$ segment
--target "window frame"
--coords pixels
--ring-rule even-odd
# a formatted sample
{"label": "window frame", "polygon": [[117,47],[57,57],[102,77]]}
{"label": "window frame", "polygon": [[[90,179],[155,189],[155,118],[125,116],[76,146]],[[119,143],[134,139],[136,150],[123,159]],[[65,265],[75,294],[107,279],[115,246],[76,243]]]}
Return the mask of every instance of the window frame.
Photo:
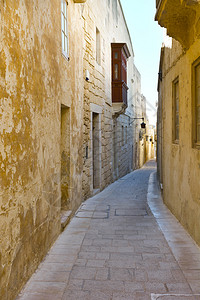
{"label": "window frame", "polygon": [[[172,140],[174,144],[179,144],[180,136],[180,97],[179,80],[179,76],[178,76],[173,80],[172,85],[172,126]],[[177,96],[176,87],[178,84],[178,111],[177,108]],[[178,129],[178,138],[177,135],[177,127]],[[177,121],[177,114],[178,116],[178,124]]]}
{"label": "window frame", "polygon": [[[112,54],[112,80],[113,82],[117,82],[122,81],[121,74],[121,54],[119,50],[120,49],[114,49]],[[117,77],[114,75],[116,75],[116,71],[115,67],[116,65],[118,66],[117,69]],[[115,57],[115,54],[117,54],[117,57]]]}
{"label": "window frame", "polygon": [[[200,127],[200,122],[198,123],[197,120],[198,116],[197,115],[197,107],[199,107],[200,109],[200,103],[199,105],[197,104],[196,91],[196,86],[197,88],[196,81],[196,69],[199,65],[200,68],[200,56],[198,59],[193,62],[192,67],[192,144],[193,148],[200,149],[200,139],[198,142],[197,139],[197,128],[198,124],[199,124]],[[200,80],[199,82],[199,88],[200,86]]]}
{"label": "window frame", "polygon": [[[66,0],[61,0],[61,41],[62,53],[64,57],[68,60],[69,60],[69,42],[68,25],[68,11],[67,7],[68,5],[68,1]],[[67,43],[67,47],[66,45]]]}

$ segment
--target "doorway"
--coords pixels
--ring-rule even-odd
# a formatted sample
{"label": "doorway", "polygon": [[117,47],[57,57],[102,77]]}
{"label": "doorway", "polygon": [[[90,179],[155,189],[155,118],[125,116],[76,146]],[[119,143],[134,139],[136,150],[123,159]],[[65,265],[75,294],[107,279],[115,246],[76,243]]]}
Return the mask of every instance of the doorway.
{"label": "doorway", "polygon": [[118,138],[117,131],[117,123],[118,122],[114,121],[113,130],[113,177],[115,181],[118,177],[118,143],[117,136]]}
{"label": "doorway", "polygon": [[101,169],[100,164],[101,160],[100,145],[100,115],[97,113],[92,112],[92,140],[93,158],[93,190],[99,189],[100,187],[100,175]]}
{"label": "doorway", "polygon": [[62,210],[66,210],[70,209],[70,108],[66,106],[62,105],[61,106],[61,208]]}

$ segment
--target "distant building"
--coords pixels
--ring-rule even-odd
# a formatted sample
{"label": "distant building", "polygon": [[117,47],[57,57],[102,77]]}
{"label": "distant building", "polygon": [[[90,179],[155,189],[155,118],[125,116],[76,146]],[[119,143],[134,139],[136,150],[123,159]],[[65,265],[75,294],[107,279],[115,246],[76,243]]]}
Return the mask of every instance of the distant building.
{"label": "distant building", "polygon": [[159,179],[163,190],[164,201],[169,208],[187,230],[197,243],[200,245],[200,237],[199,233],[200,223],[200,37],[200,29],[199,25],[200,13],[200,6],[199,1],[179,1],[169,0],[165,1],[161,0],[157,0],[157,8],[156,19],[161,26],[166,28],[169,36],[173,38],[171,43],[164,44],[161,50],[158,86],[158,122],[157,129],[158,147],[157,154]]}

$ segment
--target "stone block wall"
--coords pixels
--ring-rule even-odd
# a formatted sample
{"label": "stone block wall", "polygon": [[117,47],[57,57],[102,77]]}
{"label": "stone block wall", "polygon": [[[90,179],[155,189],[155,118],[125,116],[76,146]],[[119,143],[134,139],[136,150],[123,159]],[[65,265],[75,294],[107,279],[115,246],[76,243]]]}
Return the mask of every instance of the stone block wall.
{"label": "stone block wall", "polygon": [[[83,153],[84,160],[83,167],[83,189],[84,199],[92,195],[94,190],[93,181],[93,168],[94,160],[93,162],[92,119],[92,113],[98,113],[100,107],[101,109],[101,158],[101,168],[100,172],[101,180],[99,187],[100,190],[104,188],[114,180],[126,174],[132,170],[135,165],[134,161],[135,159],[134,130],[130,123],[130,117],[134,116],[135,101],[133,79],[135,75],[136,69],[134,65],[134,55],[128,30],[126,26],[120,2],[115,0],[111,1],[93,1],[92,6],[90,0],[84,7],[82,15],[84,22],[84,56],[83,60],[84,66],[84,72],[88,69],[90,76],[90,81],[85,81],[84,88],[84,149],[88,148],[88,158],[85,157],[85,149]],[[128,63],[128,84],[129,88],[128,107],[124,116],[120,116],[115,121],[114,112],[112,107],[111,88],[111,42],[126,42],[131,53]],[[96,105],[96,110],[92,110],[91,104]],[[137,75],[140,79],[139,71]],[[122,134],[122,126],[123,128],[123,137]]]}

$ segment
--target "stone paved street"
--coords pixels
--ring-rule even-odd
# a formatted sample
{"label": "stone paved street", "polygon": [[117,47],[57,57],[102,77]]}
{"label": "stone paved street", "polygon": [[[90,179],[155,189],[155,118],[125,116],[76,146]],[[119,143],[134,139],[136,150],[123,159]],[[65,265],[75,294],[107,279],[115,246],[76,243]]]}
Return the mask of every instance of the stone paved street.
{"label": "stone paved street", "polygon": [[200,300],[200,250],[181,226],[163,204],[156,183],[156,166],[154,161],[150,161],[142,169],[135,171],[114,183],[102,192],[84,202],[68,226],[58,239],[48,254],[17,299],[22,300],[100,300],[151,300]]}

